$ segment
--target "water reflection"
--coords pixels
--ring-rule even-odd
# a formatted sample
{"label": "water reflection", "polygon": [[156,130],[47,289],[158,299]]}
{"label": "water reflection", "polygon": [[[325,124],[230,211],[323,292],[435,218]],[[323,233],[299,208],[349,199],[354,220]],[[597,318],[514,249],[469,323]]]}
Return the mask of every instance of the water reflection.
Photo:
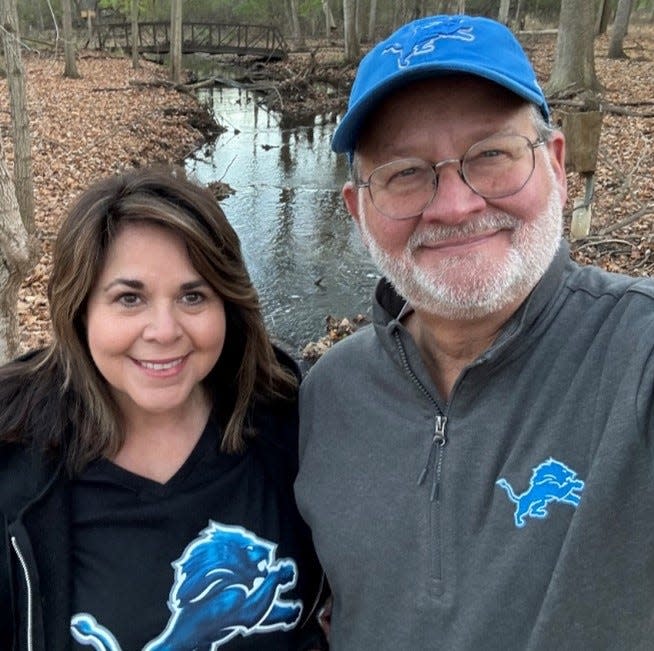
{"label": "water reflection", "polygon": [[203,183],[221,180],[237,191],[223,202],[223,208],[240,237],[251,276],[259,292],[270,331],[295,349],[323,335],[325,315],[352,317],[359,313],[368,314],[371,293],[377,275],[359,239],[355,226],[342,205],[340,189],[347,175],[347,161],[331,152],[329,145],[334,126],[331,120],[318,118],[310,125],[281,128],[279,117],[257,106],[253,93],[231,88],[216,88],[202,92],[201,99],[211,105],[218,122],[228,129],[212,143],[207,144],[186,161],[186,168]]}

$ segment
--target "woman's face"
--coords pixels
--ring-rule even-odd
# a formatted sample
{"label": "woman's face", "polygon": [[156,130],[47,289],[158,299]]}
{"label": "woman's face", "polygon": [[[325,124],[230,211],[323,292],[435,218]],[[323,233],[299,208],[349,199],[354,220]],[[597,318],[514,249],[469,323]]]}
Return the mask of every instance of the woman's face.
{"label": "woman's face", "polygon": [[149,415],[169,414],[174,417],[181,416],[205,402],[201,382],[216,364],[224,345],[226,325],[223,301],[193,267],[182,238],[162,227],[143,224],[125,224],[108,250],[105,263],[89,296],[86,315],[88,345],[95,365],[108,383],[127,421]]}

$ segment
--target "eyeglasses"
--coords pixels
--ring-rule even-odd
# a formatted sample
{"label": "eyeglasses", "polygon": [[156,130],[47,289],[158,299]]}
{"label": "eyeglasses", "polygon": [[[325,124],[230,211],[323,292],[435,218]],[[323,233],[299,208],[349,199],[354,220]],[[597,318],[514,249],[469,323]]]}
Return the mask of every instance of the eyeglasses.
{"label": "eyeglasses", "polygon": [[460,159],[447,159],[434,163],[417,158],[409,158],[391,161],[374,169],[366,182],[357,183],[356,188],[368,188],[373,205],[383,215],[391,219],[399,220],[408,219],[420,215],[434,199],[438,188],[440,167],[450,164],[459,164],[458,173],[464,183],[475,193],[486,199],[497,199],[507,197],[517,193],[525,186],[533,173],[535,162],[534,149],[544,144],[546,140],[541,139],[533,142],[523,135],[497,134],[473,144]]}

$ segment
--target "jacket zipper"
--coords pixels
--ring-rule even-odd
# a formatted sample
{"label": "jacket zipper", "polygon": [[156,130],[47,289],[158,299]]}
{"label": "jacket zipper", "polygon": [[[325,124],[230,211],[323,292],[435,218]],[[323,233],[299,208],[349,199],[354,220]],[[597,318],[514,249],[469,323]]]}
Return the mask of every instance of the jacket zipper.
{"label": "jacket zipper", "polygon": [[445,429],[447,422],[447,417],[437,414],[435,421],[435,429],[427,461],[419,476],[417,484],[422,485],[428,473],[437,450],[438,452],[438,459],[435,465],[432,480],[432,487],[430,493],[430,502],[438,501],[440,489],[440,480],[442,467],[443,453],[442,449],[446,443],[446,438]]}
{"label": "jacket zipper", "polygon": [[433,567],[432,576],[440,581],[442,577],[441,548],[440,503],[440,486],[444,449],[447,442],[446,427],[448,419],[442,412],[437,402],[415,374],[408,362],[407,356],[398,331],[396,329],[393,333],[402,362],[403,367],[417,388],[431,403],[434,407],[436,412],[434,432],[427,460],[417,480],[417,485],[422,486],[429,472],[433,467],[432,484],[430,494],[431,514],[433,518],[431,522],[432,530],[435,540],[436,550],[432,557],[434,563]]}
{"label": "jacket zipper", "polygon": [[438,404],[410,367],[405,350],[400,338],[399,332],[396,329],[393,334],[399,352],[401,357],[403,367],[413,382],[422,394],[431,402],[435,409],[436,413],[434,432],[430,449],[426,463],[418,478],[418,485],[422,485],[432,465],[435,454],[438,452],[438,460],[434,468],[434,474],[432,482],[432,489],[430,495],[430,501],[438,500],[440,488],[440,478],[442,466],[443,454],[443,448],[447,441],[445,430],[448,418],[443,414]]}
{"label": "jacket zipper", "polygon": [[28,651],[33,651],[33,624],[32,619],[33,615],[32,611],[33,597],[32,585],[26,561],[19,546],[15,536],[11,536],[11,542],[12,546],[17,556],[25,578],[27,594],[27,647]]}

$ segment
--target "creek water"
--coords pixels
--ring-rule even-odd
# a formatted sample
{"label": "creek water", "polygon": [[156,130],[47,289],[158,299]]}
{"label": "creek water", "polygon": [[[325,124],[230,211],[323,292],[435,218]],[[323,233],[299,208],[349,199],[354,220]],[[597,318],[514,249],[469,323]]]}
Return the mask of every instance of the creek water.
{"label": "creek water", "polygon": [[360,241],[356,226],[343,207],[340,189],[348,174],[347,161],[330,150],[330,141],[334,128],[333,116],[320,116],[303,125],[282,125],[281,116],[259,107],[252,92],[235,88],[216,87],[198,91],[200,100],[210,106],[217,122],[228,129],[213,141],[205,144],[185,161],[186,170],[201,183],[221,180],[236,191],[220,203],[240,238],[245,259],[253,282],[259,293],[268,329],[274,337],[297,352],[304,344],[324,336],[326,315],[350,318],[358,314],[368,315],[373,288],[378,275]]}

